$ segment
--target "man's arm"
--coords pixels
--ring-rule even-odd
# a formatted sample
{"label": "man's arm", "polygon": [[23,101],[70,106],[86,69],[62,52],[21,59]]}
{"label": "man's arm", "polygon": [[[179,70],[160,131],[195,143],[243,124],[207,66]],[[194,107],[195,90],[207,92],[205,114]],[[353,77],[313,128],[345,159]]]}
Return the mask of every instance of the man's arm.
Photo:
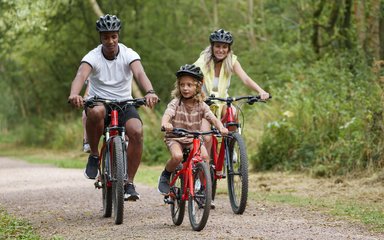
{"label": "man's arm", "polygon": [[83,105],[83,100],[82,96],[79,95],[86,79],[87,79],[92,69],[90,65],[86,63],[81,63],[81,64],[78,69],[77,73],[73,81],[72,82],[70,94],[68,101],[73,105],[77,107],[82,107]]}
{"label": "man's arm", "polygon": [[130,64],[131,70],[132,68],[133,75],[136,80],[145,92],[145,96],[147,103],[147,107],[148,105],[151,109],[157,102],[158,98],[153,89],[153,87],[149,79],[146,74],[142,65],[140,61],[135,61]]}

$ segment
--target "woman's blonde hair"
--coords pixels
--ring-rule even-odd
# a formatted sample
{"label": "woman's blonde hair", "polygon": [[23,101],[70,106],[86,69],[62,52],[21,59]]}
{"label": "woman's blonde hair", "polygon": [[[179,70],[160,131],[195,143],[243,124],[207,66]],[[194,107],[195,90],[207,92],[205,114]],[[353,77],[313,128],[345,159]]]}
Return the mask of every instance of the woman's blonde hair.
{"label": "woman's blonde hair", "polygon": [[[203,82],[198,80],[198,79],[191,76],[193,78],[196,85],[196,93],[194,97],[192,97],[196,100],[194,101],[201,102],[205,100],[205,95],[202,89]],[[177,98],[181,99],[183,98],[180,89],[180,80],[183,76],[180,77],[176,79],[178,80],[175,81],[174,88],[171,93],[171,95],[173,98]]]}
{"label": "woman's blonde hair", "polygon": [[[213,44],[208,46],[202,51],[201,55],[205,56],[204,57],[204,62],[207,68],[207,69],[211,69],[211,65],[214,64],[214,63]],[[223,61],[224,73],[227,75],[231,74],[233,71],[232,61],[232,57],[233,53],[230,46],[229,47],[228,54],[226,58]]]}

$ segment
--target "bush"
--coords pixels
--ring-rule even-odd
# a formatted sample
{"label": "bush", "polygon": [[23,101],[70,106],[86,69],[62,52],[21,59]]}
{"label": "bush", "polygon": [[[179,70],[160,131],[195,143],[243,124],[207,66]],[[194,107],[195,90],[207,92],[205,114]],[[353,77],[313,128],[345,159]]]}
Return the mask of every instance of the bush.
{"label": "bush", "polygon": [[376,83],[376,79],[359,54],[352,53],[335,56],[326,56],[320,60],[310,63],[286,85],[286,89],[280,89],[278,96],[272,100],[280,102],[279,106],[274,111],[280,113],[266,125],[264,134],[261,139],[258,153],[252,156],[251,160],[255,169],[262,170],[276,169],[291,170],[315,169],[321,175],[340,174],[357,169],[361,170],[367,167],[377,167],[383,164],[383,158],[382,151],[384,146],[382,140],[384,135],[383,118],[381,103],[381,97],[382,91]]}

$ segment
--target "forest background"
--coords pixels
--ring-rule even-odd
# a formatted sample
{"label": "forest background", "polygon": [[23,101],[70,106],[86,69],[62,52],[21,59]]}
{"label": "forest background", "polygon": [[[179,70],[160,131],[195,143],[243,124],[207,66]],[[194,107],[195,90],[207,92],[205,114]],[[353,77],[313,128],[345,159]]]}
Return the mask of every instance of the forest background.
{"label": "forest background", "polygon": [[[243,107],[243,134],[246,140],[249,159],[254,170],[274,170],[307,171],[317,176],[341,175],[350,172],[380,171],[384,165],[383,85],[384,77],[384,0],[288,0],[284,1],[274,0],[101,0],[78,1],[74,0],[16,0],[0,0],[0,123],[1,143],[63,151],[80,151],[82,139],[81,111],[72,109],[67,102],[71,84],[82,57],[99,44],[99,37],[94,23],[103,12],[117,15],[122,21],[120,41],[140,54],[144,68],[161,100],[153,112],[139,110],[145,125],[144,152],[143,161],[147,164],[163,164],[168,156],[160,130],[160,119],[168,101],[175,82],[174,74],[180,65],[194,62],[209,43],[209,33],[222,27],[234,35],[233,49],[243,67],[252,79],[274,96],[268,103]],[[233,77],[230,95],[235,96],[255,94],[243,86],[238,78]],[[136,87],[134,95],[140,97],[140,89]]]}

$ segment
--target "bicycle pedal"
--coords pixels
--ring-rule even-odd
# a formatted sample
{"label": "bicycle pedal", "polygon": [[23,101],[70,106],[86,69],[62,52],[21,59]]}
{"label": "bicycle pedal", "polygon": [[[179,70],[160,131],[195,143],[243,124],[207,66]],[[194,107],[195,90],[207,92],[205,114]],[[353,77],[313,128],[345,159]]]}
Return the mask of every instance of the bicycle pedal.
{"label": "bicycle pedal", "polygon": [[217,179],[225,179],[226,177],[226,175],[216,175]]}
{"label": "bicycle pedal", "polygon": [[102,188],[102,183],[100,181],[96,181],[94,184],[95,188],[100,189]]}
{"label": "bicycle pedal", "polygon": [[169,204],[174,204],[174,202],[171,198],[167,197],[164,197],[164,203]]}

